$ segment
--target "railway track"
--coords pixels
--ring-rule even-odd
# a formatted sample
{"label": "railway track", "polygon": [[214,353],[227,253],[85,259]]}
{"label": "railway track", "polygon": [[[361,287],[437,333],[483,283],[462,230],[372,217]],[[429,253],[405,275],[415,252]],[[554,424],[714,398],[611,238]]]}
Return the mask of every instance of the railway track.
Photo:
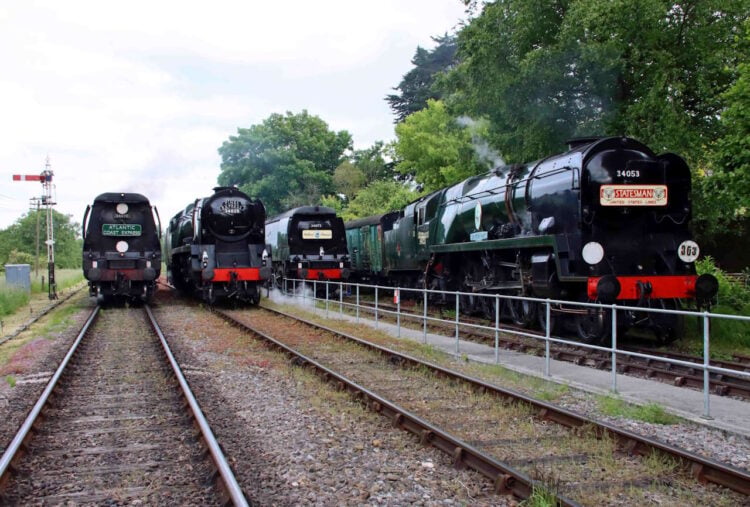
{"label": "railway track", "polygon": [[108,504],[138,503],[157,504],[248,505],[244,496],[163,335],[149,307],[102,310],[97,306],[92,312],[66,355],[0,460],[0,504],[78,504],[85,503]]}
{"label": "railway track", "polygon": [[321,376],[360,399],[370,408],[391,420],[393,425],[413,433],[426,445],[432,445],[452,456],[457,467],[471,467],[495,482],[496,491],[524,498],[541,493],[553,496],[558,504],[638,504],[645,500],[676,504],[742,503],[750,492],[750,473],[582,416],[566,410],[449,370],[281,312],[265,309],[251,312],[214,310],[230,323],[285,352],[295,364],[314,368]]}
{"label": "railway track", "polygon": [[[687,354],[662,352],[647,348],[619,347],[621,350],[676,359],[697,364],[695,368],[674,364],[664,361],[646,359],[618,353],[616,359],[618,373],[658,379],[680,386],[703,389],[704,383],[702,368],[703,358]],[[555,343],[550,343],[551,358],[601,369],[611,369],[611,354],[598,350]],[[750,380],[745,377],[723,373],[709,372],[709,385],[712,392],[720,396],[731,396],[750,401]],[[498,343],[501,348],[542,356],[545,354],[545,345],[543,340],[500,332]],[[491,327],[495,325],[485,320],[463,316],[460,323],[462,337],[485,343],[494,344],[494,332],[463,326],[464,323]],[[740,372],[750,372],[750,357],[736,356],[733,361],[710,359],[710,365]],[[543,339],[544,334],[507,323],[501,323],[501,330],[510,330],[538,336]],[[455,324],[430,321],[427,327],[434,330],[455,332]],[[424,315],[405,313],[402,306],[402,318],[421,322]],[[397,311],[397,306],[388,303],[378,302],[378,310]],[[361,300],[360,305],[366,306],[374,313],[375,303]],[[380,313],[379,318],[395,322],[394,316]],[[432,312],[429,316],[434,318],[440,314]],[[330,304],[334,305],[339,302],[331,299]]]}

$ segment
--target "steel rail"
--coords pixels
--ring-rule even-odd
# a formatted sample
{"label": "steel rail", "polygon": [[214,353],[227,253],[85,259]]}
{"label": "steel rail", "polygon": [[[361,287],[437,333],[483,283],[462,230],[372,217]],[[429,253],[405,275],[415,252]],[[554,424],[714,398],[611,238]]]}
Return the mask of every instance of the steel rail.
{"label": "steel rail", "polygon": [[[367,398],[367,406],[374,411],[390,419],[393,425],[418,436],[423,445],[429,444],[453,457],[455,467],[466,466],[475,470],[493,481],[496,492],[514,495],[523,499],[528,498],[533,492],[535,487],[547,488],[543,482],[535,480],[524,473],[485,454],[471,445],[445,432],[423,419],[342,375],[334,371],[274,338],[235,319],[224,312],[215,308],[210,309],[231,324],[247,332],[258,336],[293,359],[296,365],[313,367],[324,379],[337,385],[340,390],[346,389],[354,396],[360,399]],[[577,502],[562,496],[556,495],[557,504],[563,506],[578,506]]]}
{"label": "steel rail", "polygon": [[45,388],[41,396],[32,408],[13,439],[0,459],[0,491],[4,488],[10,478],[14,465],[21,456],[27,440],[32,429],[43,409],[47,404],[53,391],[56,387],[60,378],[71,359],[78,349],[80,343],[99,314],[100,307],[98,304],[92,311],[75,340]]}
{"label": "steel rail", "polygon": [[[540,400],[535,399],[512,389],[504,388],[441,366],[367,341],[345,333],[281,311],[263,307],[264,310],[287,317],[354,342],[365,347],[408,364],[426,367],[439,375],[461,380],[484,392],[490,392],[502,398],[526,403],[536,408],[539,416],[570,427],[579,427],[590,424],[603,434],[607,434],[614,438],[630,452],[636,454],[644,454],[652,450],[657,450],[667,454],[690,466],[693,476],[700,482],[712,482],[729,488],[746,495],[750,495],[750,472],[700,456],[685,450],[582,415]],[[219,313],[231,322],[237,322],[232,317]]]}
{"label": "steel rail", "polygon": [[152,327],[159,339],[184,396],[192,412],[193,417],[200,430],[202,436],[216,468],[222,479],[222,485],[235,506],[245,506],[249,505],[223,452],[211,429],[176,360],[163,333],[157,323],[150,306],[145,305],[145,309]]}

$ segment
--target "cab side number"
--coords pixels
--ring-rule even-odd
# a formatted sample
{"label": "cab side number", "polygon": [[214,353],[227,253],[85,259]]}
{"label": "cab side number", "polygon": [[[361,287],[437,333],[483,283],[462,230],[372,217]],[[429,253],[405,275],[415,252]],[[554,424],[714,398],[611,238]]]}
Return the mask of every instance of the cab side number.
{"label": "cab side number", "polygon": [[640,170],[617,170],[616,173],[617,177],[632,178],[639,178],[640,176]]}

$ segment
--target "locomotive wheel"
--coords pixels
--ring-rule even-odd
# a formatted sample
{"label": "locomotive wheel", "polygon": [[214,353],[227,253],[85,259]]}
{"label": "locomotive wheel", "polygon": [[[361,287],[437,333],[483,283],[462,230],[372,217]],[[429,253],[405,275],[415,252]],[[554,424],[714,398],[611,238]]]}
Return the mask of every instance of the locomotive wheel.
{"label": "locomotive wheel", "polygon": [[535,302],[524,300],[511,299],[507,302],[509,309],[512,322],[517,325],[523,327],[529,327],[534,321],[536,317],[537,304]]}
{"label": "locomotive wheel", "polygon": [[606,318],[610,315],[609,311],[598,309],[589,309],[586,314],[579,315],[576,319],[578,336],[581,341],[588,344],[600,344],[604,342],[609,333],[609,326],[611,319]]}
{"label": "locomotive wheel", "polygon": [[[660,314],[652,313],[651,318],[655,325],[654,330],[658,344],[662,346],[668,345],[683,337],[685,333],[685,318],[683,315],[669,314]],[[678,299],[673,301],[661,301],[661,307],[668,310],[681,309]]]}
{"label": "locomotive wheel", "polygon": [[279,290],[283,290],[283,281],[284,277],[283,268],[279,265],[274,272],[273,277],[273,286]]}

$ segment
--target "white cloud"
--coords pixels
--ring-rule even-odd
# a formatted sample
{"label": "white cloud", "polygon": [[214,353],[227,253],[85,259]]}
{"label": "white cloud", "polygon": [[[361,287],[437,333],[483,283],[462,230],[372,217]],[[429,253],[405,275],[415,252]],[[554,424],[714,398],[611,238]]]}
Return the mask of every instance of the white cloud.
{"label": "white cloud", "polygon": [[253,2],[228,1],[206,2],[139,0],[121,3],[70,1],[17,2],[0,7],[0,227],[6,227],[27,209],[28,199],[41,193],[37,183],[11,183],[11,173],[40,173],[47,153],[51,156],[60,211],[80,218],[85,207],[100,192],[127,190],[143,192],[160,207],[163,220],[200,195],[206,195],[216,183],[220,161],[216,149],[240,126],[247,127],[274,112],[308,110],[326,120],[335,130],[350,130],[358,147],[393,136],[392,116],[383,98],[408,70],[416,44],[431,45],[430,36],[450,31],[464,14],[459,0],[365,1],[344,0]]}

